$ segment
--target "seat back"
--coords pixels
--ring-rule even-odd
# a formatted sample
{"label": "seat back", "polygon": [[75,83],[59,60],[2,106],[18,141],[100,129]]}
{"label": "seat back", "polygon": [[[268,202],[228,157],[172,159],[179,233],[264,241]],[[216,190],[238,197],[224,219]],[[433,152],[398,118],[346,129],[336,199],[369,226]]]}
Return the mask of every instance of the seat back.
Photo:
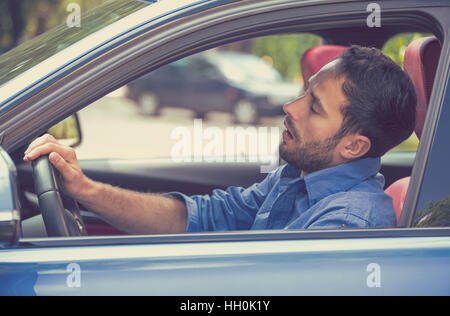
{"label": "seat back", "polygon": [[441,50],[441,46],[436,37],[426,37],[415,40],[409,44],[405,52],[404,59],[404,68],[410,77],[415,89],[417,97],[417,112],[415,132],[418,138],[420,139],[431,94],[433,85]]}
{"label": "seat back", "polygon": [[[404,59],[404,69],[408,74],[414,86],[417,97],[416,120],[415,132],[418,138],[420,139],[432,89],[439,59],[441,48],[439,41],[434,37],[426,37],[415,40],[409,44],[405,52]],[[398,180],[384,191],[392,197],[393,203],[397,218],[397,222],[399,221],[407,192],[409,187],[410,177],[406,177]]]}

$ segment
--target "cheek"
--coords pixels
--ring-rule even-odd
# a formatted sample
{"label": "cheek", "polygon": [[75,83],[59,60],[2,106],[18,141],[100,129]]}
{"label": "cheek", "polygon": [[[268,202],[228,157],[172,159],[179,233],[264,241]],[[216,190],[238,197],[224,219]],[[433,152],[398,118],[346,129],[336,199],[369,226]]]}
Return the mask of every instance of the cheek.
{"label": "cheek", "polygon": [[318,117],[313,117],[316,115],[310,115],[307,121],[306,119],[305,122],[300,128],[300,135],[304,137],[302,137],[304,141],[314,141],[324,139],[327,133],[327,129],[329,129],[329,124],[327,124],[325,120],[321,119]]}
{"label": "cheek", "polygon": [[318,140],[323,140],[335,136],[340,129],[341,125],[338,121],[330,119],[326,119],[321,117],[315,117],[317,118],[312,118],[310,121],[310,129],[311,131],[313,136]]}

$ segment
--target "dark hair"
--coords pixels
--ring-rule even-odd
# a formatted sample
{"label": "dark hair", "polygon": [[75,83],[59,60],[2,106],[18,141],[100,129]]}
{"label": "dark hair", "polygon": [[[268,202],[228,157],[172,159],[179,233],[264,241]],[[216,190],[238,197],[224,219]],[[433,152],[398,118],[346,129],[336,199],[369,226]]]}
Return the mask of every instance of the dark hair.
{"label": "dark hair", "polygon": [[336,75],[345,77],[342,89],[348,100],[348,104],[342,106],[341,111],[344,117],[340,133],[342,135],[350,133],[359,133],[369,138],[371,142],[371,147],[369,151],[364,157],[379,157],[408,138],[412,133],[415,126],[417,98],[412,84],[407,74],[389,58],[382,54],[379,49],[363,47],[354,45],[338,57],[340,60],[336,67]]}

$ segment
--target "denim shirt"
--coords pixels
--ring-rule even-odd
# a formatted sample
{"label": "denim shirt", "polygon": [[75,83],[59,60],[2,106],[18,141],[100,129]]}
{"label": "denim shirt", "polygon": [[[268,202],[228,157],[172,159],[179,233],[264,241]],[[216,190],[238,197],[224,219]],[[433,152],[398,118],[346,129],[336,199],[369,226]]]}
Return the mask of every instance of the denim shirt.
{"label": "denim shirt", "polygon": [[280,167],[265,178],[262,182],[254,184],[248,188],[230,187],[225,190],[216,189],[211,195],[197,195],[189,196],[176,192],[167,193],[185,202],[188,212],[187,232],[220,231],[228,230],[269,229],[337,229],[349,227],[356,228],[391,227],[396,225],[396,217],[392,202],[392,198],[383,192],[384,178],[379,172],[381,165],[381,158],[365,158],[318,171],[302,177],[299,170],[288,164]]}

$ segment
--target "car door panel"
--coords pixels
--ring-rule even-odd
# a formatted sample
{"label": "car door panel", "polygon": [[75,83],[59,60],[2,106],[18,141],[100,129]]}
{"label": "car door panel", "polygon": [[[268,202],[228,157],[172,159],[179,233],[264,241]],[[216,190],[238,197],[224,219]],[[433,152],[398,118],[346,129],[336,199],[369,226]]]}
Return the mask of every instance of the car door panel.
{"label": "car door panel", "polygon": [[448,266],[450,262],[449,237],[407,238],[367,238],[283,240],[215,242],[165,243],[130,245],[46,247],[27,247],[0,251],[0,293],[38,295],[96,295],[100,294],[121,295],[192,295],[196,296],[215,295],[311,295],[387,295],[397,294],[417,295],[450,294]]}

